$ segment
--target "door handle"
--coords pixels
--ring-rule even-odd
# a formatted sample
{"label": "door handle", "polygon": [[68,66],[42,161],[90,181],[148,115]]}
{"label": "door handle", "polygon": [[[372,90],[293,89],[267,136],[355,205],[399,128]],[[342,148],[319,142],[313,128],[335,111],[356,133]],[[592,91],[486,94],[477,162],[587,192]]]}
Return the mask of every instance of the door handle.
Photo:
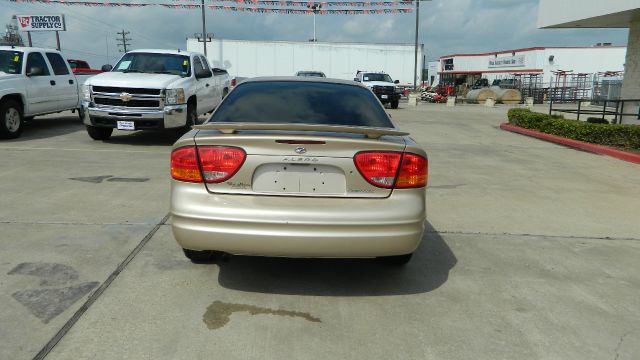
{"label": "door handle", "polygon": [[207,83],[205,86],[208,87],[211,85]]}
{"label": "door handle", "polygon": [[55,84],[57,83],[53,80],[50,80],[50,84],[53,86],[57,85]]}
{"label": "door handle", "polygon": [[74,80],[70,79],[69,82],[69,84],[74,84]]}

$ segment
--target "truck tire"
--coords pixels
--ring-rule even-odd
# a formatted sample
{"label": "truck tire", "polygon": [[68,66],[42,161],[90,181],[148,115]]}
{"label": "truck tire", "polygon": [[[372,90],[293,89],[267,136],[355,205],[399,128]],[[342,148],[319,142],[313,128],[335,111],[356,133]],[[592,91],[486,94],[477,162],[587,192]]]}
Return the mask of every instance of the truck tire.
{"label": "truck tire", "polygon": [[0,103],[0,138],[11,139],[19,137],[23,130],[24,121],[22,111],[22,106],[14,100],[9,99]]}
{"label": "truck tire", "polygon": [[97,140],[107,140],[112,135],[113,129],[113,128],[100,127],[90,126],[92,125],[88,125],[86,126],[87,132],[92,139]]}
{"label": "truck tire", "polygon": [[399,100],[395,100],[390,103],[391,104],[391,108],[393,109],[397,109],[399,105]]}
{"label": "truck tire", "polygon": [[197,109],[195,104],[188,104],[187,111],[187,121],[185,125],[185,129],[187,130],[191,130],[192,126],[196,125],[198,124],[198,120]]}

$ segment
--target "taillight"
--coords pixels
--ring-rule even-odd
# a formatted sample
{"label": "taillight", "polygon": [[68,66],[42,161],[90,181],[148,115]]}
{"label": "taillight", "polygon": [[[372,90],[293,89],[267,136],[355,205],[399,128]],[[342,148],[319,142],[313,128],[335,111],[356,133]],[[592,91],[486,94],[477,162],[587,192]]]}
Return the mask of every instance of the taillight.
{"label": "taillight", "polygon": [[396,188],[417,188],[426,186],[427,180],[427,174],[428,162],[426,158],[412,153],[405,153],[402,158],[399,174],[396,183]]}
{"label": "taillight", "polygon": [[211,146],[198,146],[198,153],[205,183],[217,183],[225,181],[232,177],[241,167],[246,157],[246,153],[242,149],[233,147]]}
{"label": "taillight", "polygon": [[360,152],[354,156],[355,165],[363,177],[370,183],[375,186],[385,188],[392,188],[394,183],[401,157],[401,153],[393,152]]}
{"label": "taillight", "polygon": [[171,159],[171,174],[173,179],[188,182],[202,182],[204,177],[204,182],[209,183],[217,183],[225,181],[232,177],[240,168],[246,158],[246,154],[242,149],[233,147],[211,146],[187,146],[176,149],[172,152]]}
{"label": "taillight", "polygon": [[236,79],[237,78],[233,78],[231,81],[231,87],[235,87],[237,82]]}
{"label": "taillight", "polygon": [[171,175],[173,179],[188,182],[202,182],[201,173],[198,164],[195,146],[186,146],[188,147],[183,147],[173,150],[171,157]]}
{"label": "taillight", "polygon": [[410,153],[390,152],[361,152],[355,155],[354,160],[356,167],[363,177],[371,184],[375,186],[389,189],[394,187],[399,188],[416,188],[426,186],[427,178],[427,159],[419,155]]}

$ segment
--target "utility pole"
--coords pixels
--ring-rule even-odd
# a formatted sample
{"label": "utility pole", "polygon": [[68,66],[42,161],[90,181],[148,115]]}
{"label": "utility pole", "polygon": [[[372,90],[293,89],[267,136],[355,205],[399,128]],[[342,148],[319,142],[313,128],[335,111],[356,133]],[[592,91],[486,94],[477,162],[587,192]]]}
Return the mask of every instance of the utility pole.
{"label": "utility pole", "polygon": [[[418,51],[419,21],[419,5],[421,1],[432,1],[430,0],[414,0],[416,3],[416,12],[415,35],[415,43],[414,66],[414,79],[413,86],[415,91],[417,88],[417,79],[416,75],[417,71],[418,55]],[[424,63],[423,66],[424,68]]]}
{"label": "utility pole", "polygon": [[308,4],[307,7],[312,10],[313,10],[313,37],[314,38],[309,41],[317,42],[316,31],[316,15],[321,8],[322,8],[322,4],[318,3],[314,3],[312,4]]}
{"label": "utility pole", "polygon": [[127,42],[133,40],[130,38],[125,37],[130,34],[130,32],[123,29],[121,32],[117,32],[118,35],[121,35],[121,38],[116,38],[116,41],[118,41],[118,46],[122,46],[123,48],[122,52],[126,53],[127,51],[127,46],[128,46],[132,45],[131,44]]}

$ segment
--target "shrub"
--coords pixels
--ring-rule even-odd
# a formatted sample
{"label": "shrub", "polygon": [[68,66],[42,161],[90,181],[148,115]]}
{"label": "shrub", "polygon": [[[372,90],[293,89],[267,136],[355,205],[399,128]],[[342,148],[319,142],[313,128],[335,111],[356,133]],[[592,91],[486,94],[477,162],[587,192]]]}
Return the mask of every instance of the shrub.
{"label": "shrub", "polygon": [[609,124],[609,121],[605,119],[602,118],[590,117],[588,118],[587,119],[587,123],[600,124]]}
{"label": "shrub", "polygon": [[524,128],[536,130],[545,133],[555,135],[586,142],[630,149],[640,149],[640,126],[636,125],[612,125],[601,123],[592,123],[573,120],[554,118],[546,114],[532,112],[528,109],[512,108],[508,112],[509,123]]}

